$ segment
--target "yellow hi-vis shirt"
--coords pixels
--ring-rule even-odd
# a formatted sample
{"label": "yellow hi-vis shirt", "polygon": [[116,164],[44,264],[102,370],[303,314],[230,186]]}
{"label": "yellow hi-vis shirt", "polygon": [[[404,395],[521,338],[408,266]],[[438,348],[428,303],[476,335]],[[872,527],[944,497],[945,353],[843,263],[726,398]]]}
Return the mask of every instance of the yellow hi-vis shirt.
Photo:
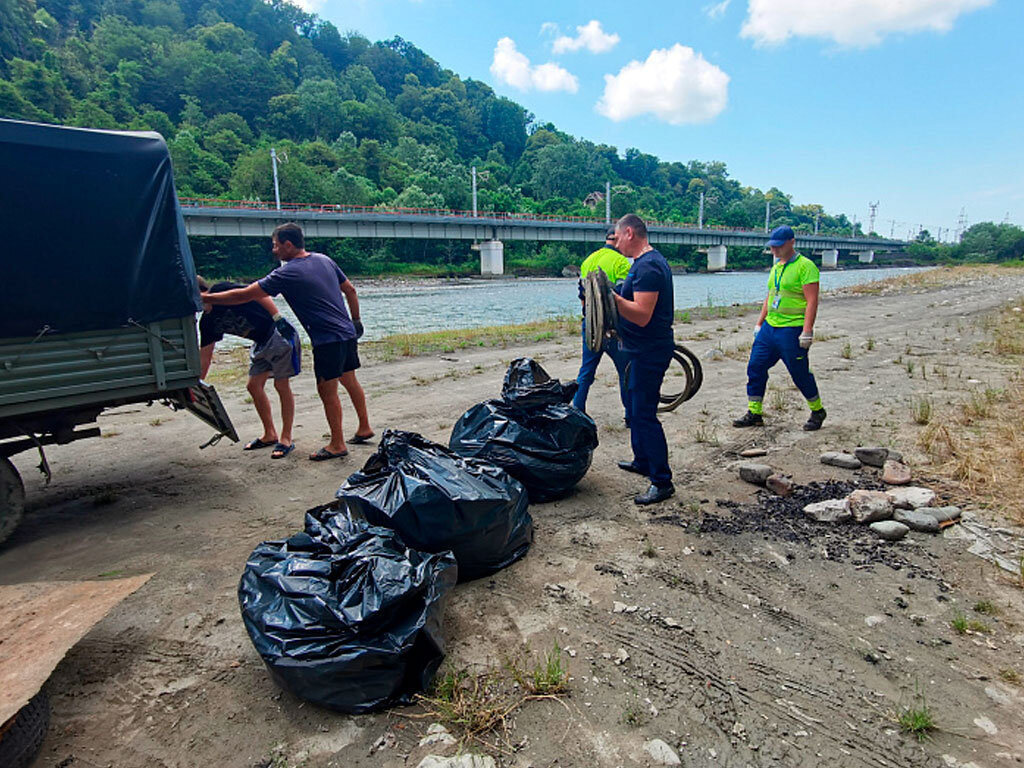
{"label": "yellow hi-vis shirt", "polygon": [[620,280],[625,279],[631,266],[629,259],[613,248],[605,246],[590,254],[582,263],[580,269],[580,275],[581,279],[585,278],[589,273],[599,268],[603,270],[613,285]]}
{"label": "yellow hi-vis shirt", "polygon": [[770,271],[768,282],[768,312],[765,319],[772,327],[782,327],[803,326],[807,304],[803,291],[804,285],[821,282],[819,268],[809,259],[799,254],[795,255],[785,263],[776,262]]}

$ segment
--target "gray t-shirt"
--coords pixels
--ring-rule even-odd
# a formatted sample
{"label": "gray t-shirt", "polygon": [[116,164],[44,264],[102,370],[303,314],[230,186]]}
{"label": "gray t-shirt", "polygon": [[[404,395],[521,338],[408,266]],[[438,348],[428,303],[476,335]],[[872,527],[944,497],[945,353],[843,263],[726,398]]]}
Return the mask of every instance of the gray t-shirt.
{"label": "gray t-shirt", "polygon": [[356,333],[339,286],[348,279],[340,268],[331,258],[319,253],[310,253],[304,257],[299,257],[283,263],[268,275],[258,281],[260,288],[270,296],[283,295],[308,334],[314,346],[357,338]]}

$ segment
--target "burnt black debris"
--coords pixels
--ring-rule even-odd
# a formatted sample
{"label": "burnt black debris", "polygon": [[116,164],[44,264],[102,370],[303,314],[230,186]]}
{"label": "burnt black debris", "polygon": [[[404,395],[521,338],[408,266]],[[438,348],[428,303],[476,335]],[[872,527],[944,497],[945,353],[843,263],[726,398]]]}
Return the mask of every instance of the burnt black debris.
{"label": "burnt black debris", "polygon": [[794,486],[793,494],[783,498],[767,491],[758,491],[756,503],[748,504],[722,499],[715,501],[718,512],[705,510],[697,517],[681,514],[672,514],[654,518],[652,522],[679,525],[701,536],[754,534],[770,540],[805,546],[809,550],[807,558],[822,557],[831,561],[848,563],[858,568],[869,568],[882,564],[896,571],[905,571],[908,578],[935,578],[935,573],[928,567],[911,559],[931,556],[905,544],[898,546],[882,541],[866,526],[854,522],[834,523],[821,523],[807,517],[802,510],[806,505],[821,501],[844,498],[857,489],[880,490],[884,487],[874,477],[862,476],[849,481],[833,480]]}

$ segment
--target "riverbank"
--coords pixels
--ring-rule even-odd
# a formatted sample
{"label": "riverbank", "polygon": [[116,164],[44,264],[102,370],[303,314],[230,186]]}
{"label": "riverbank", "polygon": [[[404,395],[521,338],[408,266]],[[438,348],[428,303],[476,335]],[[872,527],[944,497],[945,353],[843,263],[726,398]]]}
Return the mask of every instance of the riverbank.
{"label": "riverbank", "polygon": [[[465,747],[492,754],[501,766],[649,766],[652,740],[663,740],[687,766],[1002,766],[1024,761],[1024,576],[992,565],[972,531],[989,532],[992,543],[1019,552],[1022,448],[1016,429],[1024,344],[1024,271],[988,268],[936,270],[836,292],[823,301],[811,357],[829,415],[821,432],[803,433],[805,407],[780,365],[771,372],[764,429],[735,430],[729,422],[745,408],[743,386],[753,309],[716,306],[676,324],[676,336],[701,358],[706,378],[699,394],[663,418],[678,494],[653,510],[631,504],[644,481],[615,468],[630,452],[611,365],[602,364],[588,404],[601,438],[591,469],[572,497],[532,507],[536,541],[526,558],[490,578],[457,586],[445,612],[446,668],[497,686],[507,683],[506,663],[558,647],[569,676],[566,694],[531,700]],[[208,431],[189,415],[135,405],[107,413],[99,421],[105,438],[47,449],[55,480],[47,487],[37,478],[31,453],[13,457],[26,480],[30,506],[23,523],[0,552],[0,578],[6,583],[157,572],[69,653],[50,680],[53,720],[38,765],[253,766],[417,768],[426,727],[445,716],[435,707],[414,706],[362,717],[340,716],[303,703],[274,686],[241,625],[235,590],[247,556],[257,543],[300,530],[305,509],[330,500],[338,486],[372,454],[373,446],[351,446],[348,459],[315,464],[303,458],[323,443],[324,420],[309,373],[296,379],[298,450],[282,462],[223,442],[200,452]],[[360,379],[366,388],[375,429],[404,428],[446,443],[454,422],[470,405],[497,395],[509,360],[529,354],[560,379],[572,379],[579,365],[579,328],[568,319],[548,328],[509,331],[488,341],[472,335],[442,349],[418,337],[385,349],[368,344]],[[918,482],[974,515],[969,523],[883,545],[857,526],[811,523],[736,475],[742,450],[766,450],[763,461],[798,484],[878,484],[875,470],[845,471],[819,462],[821,452],[877,444],[902,451]],[[243,378],[217,385],[244,439],[256,436],[258,422],[246,396]],[[900,725],[911,713],[936,725],[921,742]],[[496,701],[479,697],[474,712]]]}

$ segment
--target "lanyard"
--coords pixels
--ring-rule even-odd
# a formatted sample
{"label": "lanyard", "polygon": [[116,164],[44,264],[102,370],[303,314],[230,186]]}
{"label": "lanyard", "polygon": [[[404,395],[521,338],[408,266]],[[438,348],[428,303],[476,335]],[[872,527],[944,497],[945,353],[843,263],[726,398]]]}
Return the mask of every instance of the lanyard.
{"label": "lanyard", "polygon": [[774,281],[776,298],[780,293],[780,288],[781,282],[785,269],[794,259],[790,259],[783,263],[781,271],[778,269],[778,265],[776,265]]}

